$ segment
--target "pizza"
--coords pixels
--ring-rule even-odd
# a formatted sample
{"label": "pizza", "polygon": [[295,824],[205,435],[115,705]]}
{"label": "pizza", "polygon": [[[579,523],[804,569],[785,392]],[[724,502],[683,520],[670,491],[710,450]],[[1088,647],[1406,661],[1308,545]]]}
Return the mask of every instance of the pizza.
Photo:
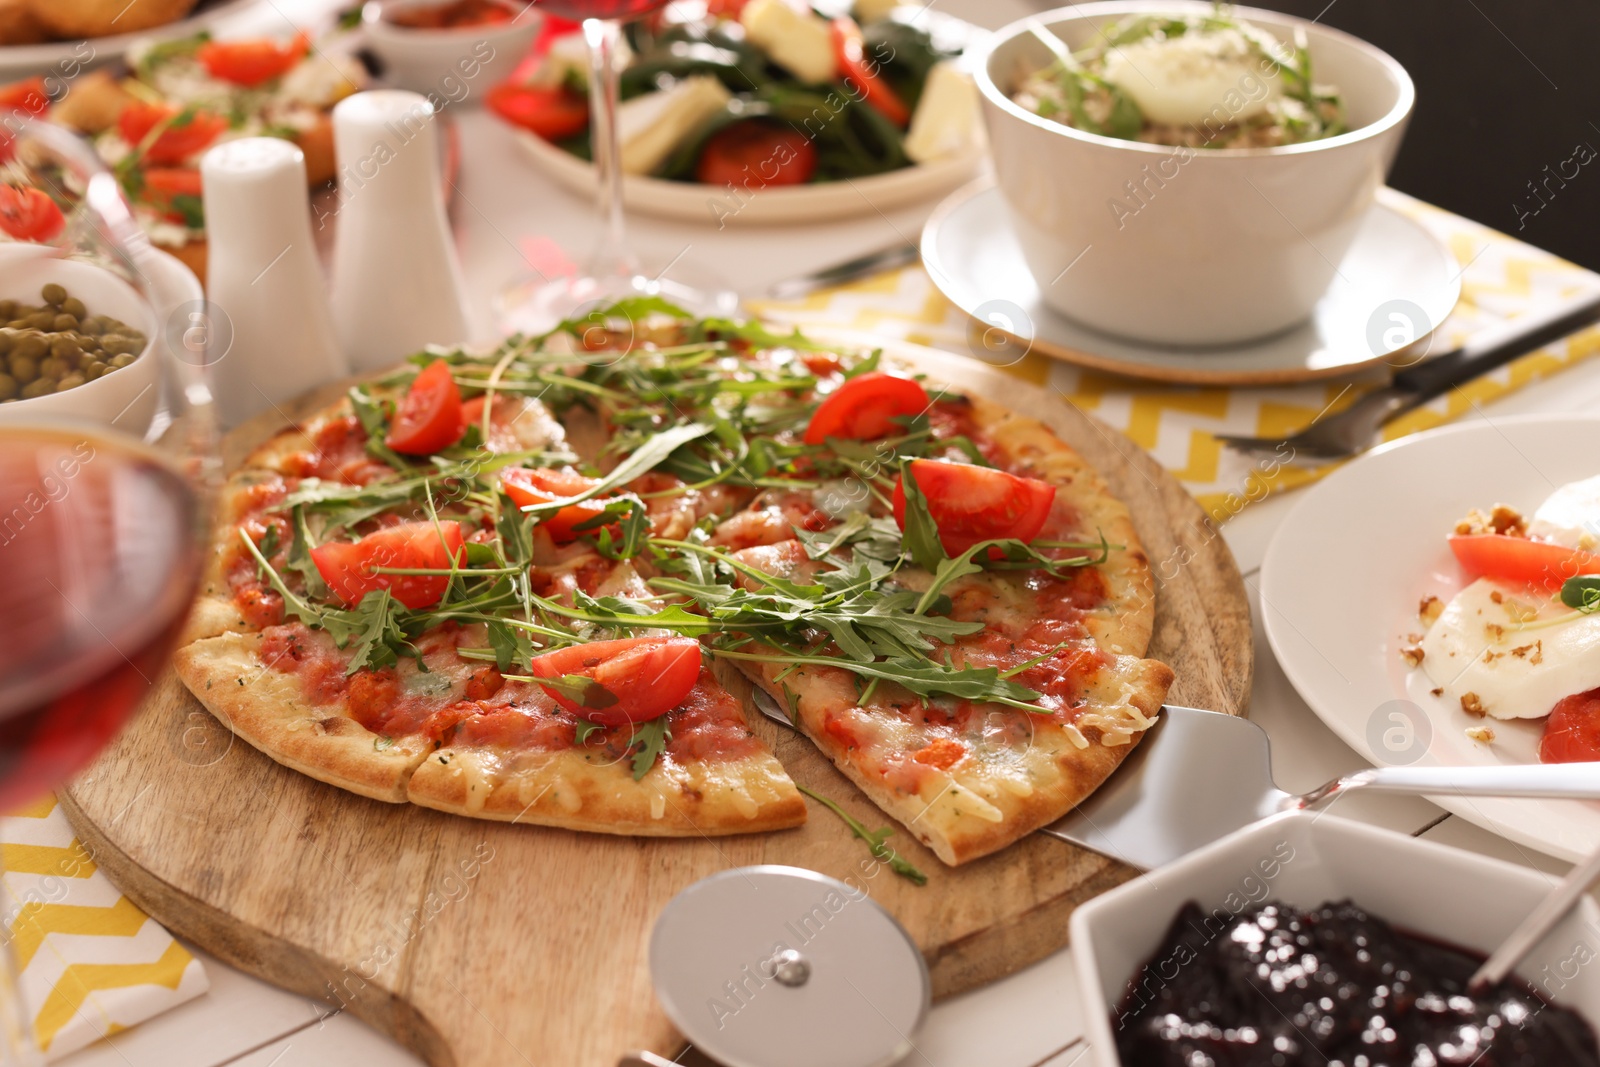
{"label": "pizza", "polygon": [[1107,778],[1155,720],[1174,674],[1145,655],[1154,621],[1154,581],[1127,511],[1093,469],[1043,425],[870,353],[821,344],[753,322],[695,319],[658,300],[633,300],[491,352],[427,351],[263,443],[227,480],[201,596],[175,664],[188,689],[238,735],[287,766],[365,796],[483,818],[618,834],[693,836],[775,830],[804,822],[806,803],[734,693],[759,685],[852,783],[949,865],[987,855],[1065,814]]}
{"label": "pizza", "polygon": [[[249,136],[276,136],[293,141],[304,153],[309,187],[320,186],[336,176],[331,108],[367,84],[366,70],[354,56],[334,48],[315,46],[303,32],[288,41],[268,38],[220,41],[202,33],[181,38],[140,43],[129,50],[130,75],[120,79],[103,70],[82,74],[52,103],[50,118],[90,136],[99,155],[115,172],[153,243],[179,258],[204,280],[207,252],[199,163],[205,152],[220,141]],[[44,92],[46,79],[34,79],[38,92]],[[32,83],[18,83],[10,92],[24,91]]]}

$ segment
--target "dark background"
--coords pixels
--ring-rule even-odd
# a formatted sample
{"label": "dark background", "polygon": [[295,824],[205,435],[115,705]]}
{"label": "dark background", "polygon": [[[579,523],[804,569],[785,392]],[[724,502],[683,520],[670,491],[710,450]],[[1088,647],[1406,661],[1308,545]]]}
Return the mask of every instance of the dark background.
{"label": "dark background", "polygon": [[[1311,18],[1351,33],[1387,51],[1406,67],[1417,85],[1417,105],[1389,184],[1410,194],[1486,224],[1595,270],[1600,267],[1600,0],[1332,0],[1246,0],[1251,5]],[[1596,156],[1562,187],[1552,180],[1542,208],[1527,186],[1556,171],[1582,143]]]}

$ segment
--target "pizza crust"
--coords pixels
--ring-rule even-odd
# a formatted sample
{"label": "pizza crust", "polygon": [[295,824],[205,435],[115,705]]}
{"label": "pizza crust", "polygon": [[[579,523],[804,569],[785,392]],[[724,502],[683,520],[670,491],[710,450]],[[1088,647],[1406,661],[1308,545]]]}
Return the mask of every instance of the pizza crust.
{"label": "pizza crust", "polygon": [[305,703],[297,676],[272,669],[260,661],[261,635],[236,633],[202,639],[177,650],[173,662],[179,678],[211,713],[238,736],[278,762],[318,780],[381,801],[400,804],[406,800],[406,782],[434,746],[421,737],[387,739],[373,733],[342,712],[338,705],[312,706]]}
{"label": "pizza crust", "polygon": [[498,753],[482,749],[447,747],[427,758],[409,780],[407,798],[418,805],[473,817],[548,826],[580,831],[643,836],[711,836],[781,829],[802,824],[807,816],[803,799],[774,756],[766,751],[738,759],[688,765],[661,757],[641,781],[634,782],[628,763],[594,762],[579,750],[550,753]]}

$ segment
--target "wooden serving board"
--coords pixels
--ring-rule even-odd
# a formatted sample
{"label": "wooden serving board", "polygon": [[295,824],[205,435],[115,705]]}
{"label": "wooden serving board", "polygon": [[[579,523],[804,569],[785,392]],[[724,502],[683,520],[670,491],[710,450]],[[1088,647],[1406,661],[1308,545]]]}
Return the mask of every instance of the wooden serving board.
{"label": "wooden serving board", "polygon": [[[124,892],[163,924],[221,958],[278,985],[345,1007],[437,1065],[493,1067],[517,1063],[612,1067],[631,1049],[673,1054],[682,1044],[653,995],[647,971],[647,942],[656,914],[683,887],[718,870],[752,864],[794,864],[860,883],[864,846],[818,804],[802,829],[715,839],[638,839],[486,822],[367,800],[284,768],[228,733],[168,673],[133,724],[62,797],[63,807],[97,862]],[[1253,671],[1251,628],[1241,575],[1217,531],[1179,484],[1134,444],[1050,394],[964,359],[910,346],[890,346],[933,377],[994,398],[1049,424],[1098,468],[1130,508],[1159,581],[1153,655],[1175,668],[1171,702],[1243,714]],[[1038,834],[960,869],[948,869],[902,830],[891,843],[930,876],[922,889],[882,869],[863,886],[905,926],[926,955],[936,997],[968,989],[1034,962],[1067,943],[1068,916],[1078,904],[1134,876],[1132,869]],[[806,741],[751,712],[751,726],[769,740],[795,780],[834,798],[871,827],[888,821]],[[282,423],[276,418],[256,421],[229,435],[230,462]],[[289,414],[308,412],[331,397],[325,389]]]}

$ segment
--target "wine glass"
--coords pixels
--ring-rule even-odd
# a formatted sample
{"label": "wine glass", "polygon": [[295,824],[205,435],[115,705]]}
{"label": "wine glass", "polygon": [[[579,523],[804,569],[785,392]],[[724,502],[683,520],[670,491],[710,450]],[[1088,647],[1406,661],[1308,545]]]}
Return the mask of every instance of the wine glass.
{"label": "wine glass", "polygon": [[[0,431],[0,814],[40,798],[86,765],[130,717],[165,664],[188,612],[203,564],[207,498],[216,475],[216,441],[203,330],[185,329],[204,317],[198,283],[185,267],[154,250],[134,218],[117,180],[77,136],[19,111],[0,116],[0,228],[14,239],[0,245]],[[0,972],[0,1065],[38,1063],[7,937]]]}
{"label": "wine glass", "polygon": [[540,9],[580,23],[589,54],[590,135],[597,190],[597,212],[601,226],[599,242],[587,269],[580,274],[554,279],[538,278],[516,284],[500,295],[501,316],[506,329],[536,334],[631,295],[660,295],[693,311],[728,314],[738,307],[737,297],[729,292],[700,289],[644,273],[627,240],[623,208],[620,132],[617,125],[624,23],[665,7],[672,0],[535,0]]}

